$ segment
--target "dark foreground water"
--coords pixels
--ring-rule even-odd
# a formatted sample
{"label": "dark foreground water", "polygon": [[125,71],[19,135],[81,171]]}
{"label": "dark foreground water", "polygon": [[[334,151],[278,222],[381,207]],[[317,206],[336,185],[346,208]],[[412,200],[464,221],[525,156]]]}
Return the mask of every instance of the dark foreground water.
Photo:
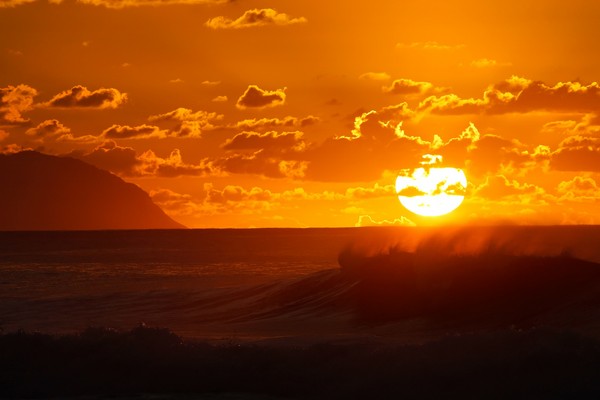
{"label": "dark foreground water", "polygon": [[[600,228],[593,226],[575,227],[516,227],[420,229],[413,228],[206,230],[65,232],[0,232],[0,326],[5,331],[25,330],[52,333],[67,333],[98,326],[128,329],[141,323],[169,328],[184,337],[223,337],[252,338],[307,335],[386,334],[417,338],[448,326],[448,318],[459,318],[462,310],[475,312],[470,305],[480,304],[490,292],[497,296],[465,321],[471,327],[482,321],[501,325],[506,322],[518,323],[517,317],[490,322],[490,314],[510,314],[508,300],[518,295],[523,307],[542,297],[548,301],[539,307],[553,307],[555,323],[560,325],[560,318],[568,318],[567,324],[595,326],[594,316],[583,306],[575,310],[566,305],[581,302],[584,294],[595,300],[595,277],[581,261],[600,262]],[[529,315],[518,315],[522,322],[535,324],[551,310],[533,309]],[[429,303],[451,303],[455,314],[440,317],[440,311]],[[413,254],[416,261],[396,259],[388,256],[396,252]],[[359,273],[352,274],[352,264],[370,261]],[[515,275],[516,264],[518,271],[530,271],[529,275]],[[338,258],[346,253],[344,270]]]}
{"label": "dark foreground water", "polygon": [[300,229],[67,232],[0,232],[0,398],[170,399],[395,398],[600,398],[600,226],[574,227],[530,227]]}

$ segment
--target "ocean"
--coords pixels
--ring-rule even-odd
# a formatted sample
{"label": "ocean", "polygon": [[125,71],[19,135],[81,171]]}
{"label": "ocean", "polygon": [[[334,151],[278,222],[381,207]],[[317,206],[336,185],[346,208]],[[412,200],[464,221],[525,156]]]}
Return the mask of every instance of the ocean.
{"label": "ocean", "polygon": [[[393,249],[420,254],[421,258],[432,254],[474,256],[489,252],[525,256],[558,256],[567,252],[574,257],[600,263],[600,226],[564,227],[513,227],[429,228],[253,229],[246,230],[230,229],[132,231],[0,232],[0,326],[6,332],[18,330],[58,333],[76,332],[89,327],[128,329],[141,324],[168,328],[185,337],[224,337],[251,338],[312,335],[340,335],[391,332],[408,337],[418,336],[422,327],[413,331],[414,323],[405,323],[406,318],[392,318],[380,324],[366,324],[357,315],[357,309],[356,280],[342,278],[339,257],[345,249],[353,249],[361,258],[388,253]],[[373,274],[368,271],[358,279],[363,282]],[[405,324],[391,329],[389,323],[399,321]],[[382,285],[393,294],[398,290]]]}
{"label": "ocean", "polygon": [[252,399],[477,398],[598,398],[600,391],[600,226],[519,227],[492,227],[296,229],[40,232],[0,232],[0,398],[143,399]]}
{"label": "ocean", "polygon": [[203,318],[226,303],[234,307],[237,300],[241,303],[253,300],[252,291],[266,291],[268,285],[293,281],[317,272],[336,269],[338,252],[352,235],[347,229],[318,230],[271,229],[263,230],[212,230],[101,231],[71,232],[6,232],[0,234],[0,326],[8,332],[16,329],[56,333],[72,332],[91,326],[104,326],[125,329],[141,323],[168,327],[185,336],[203,336],[211,333]]}

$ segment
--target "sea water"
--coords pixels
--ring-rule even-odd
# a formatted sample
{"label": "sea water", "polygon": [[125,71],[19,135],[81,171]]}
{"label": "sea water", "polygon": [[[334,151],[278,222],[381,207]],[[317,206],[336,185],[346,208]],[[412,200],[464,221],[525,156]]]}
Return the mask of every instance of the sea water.
{"label": "sea water", "polygon": [[89,327],[106,327],[128,330],[141,323],[168,328],[181,335],[195,337],[238,335],[259,336],[290,335],[304,333],[340,333],[360,330],[362,325],[355,323],[353,311],[357,298],[346,298],[354,283],[340,278],[339,255],[344,248],[354,247],[368,256],[388,252],[391,247],[410,252],[419,251],[426,256],[441,254],[466,254],[490,249],[520,255],[535,253],[553,255],[566,252],[598,263],[600,227],[491,227],[428,229],[423,228],[258,229],[241,230],[229,229],[123,231],[0,232],[0,328],[6,332],[19,330],[59,333],[77,332]]}

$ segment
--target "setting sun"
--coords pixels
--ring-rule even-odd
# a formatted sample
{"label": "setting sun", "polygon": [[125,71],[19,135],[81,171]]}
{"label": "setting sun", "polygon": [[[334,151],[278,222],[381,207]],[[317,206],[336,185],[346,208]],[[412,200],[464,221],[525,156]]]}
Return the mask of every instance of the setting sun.
{"label": "setting sun", "polygon": [[414,213],[422,216],[433,217],[444,215],[453,211],[460,206],[464,198],[464,193],[467,186],[467,180],[463,171],[456,168],[426,168],[420,167],[411,172],[407,171],[397,177],[396,182],[396,192],[401,203],[405,208]]}

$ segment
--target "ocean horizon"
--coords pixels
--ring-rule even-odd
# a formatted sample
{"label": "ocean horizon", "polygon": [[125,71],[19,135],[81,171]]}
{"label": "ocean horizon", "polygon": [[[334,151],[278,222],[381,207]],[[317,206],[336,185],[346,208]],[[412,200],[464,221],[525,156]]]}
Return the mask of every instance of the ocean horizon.
{"label": "ocean horizon", "polygon": [[[76,231],[0,232],[0,326],[6,331],[24,330],[52,333],[72,333],[95,325],[127,330],[140,323],[166,327],[186,337],[222,336],[255,337],[365,333],[364,326],[356,323],[353,306],[349,303],[339,307],[320,306],[329,302],[341,302],[345,292],[351,291],[354,283],[335,281],[341,279],[340,254],[350,248],[360,257],[372,257],[396,251],[419,254],[420,258],[433,253],[446,256],[478,257],[489,253],[522,256],[558,257],[564,254],[593,263],[600,262],[600,250],[595,246],[600,237],[600,226],[503,226],[499,227],[417,228],[404,227],[360,228],[297,228]],[[292,313],[287,302],[296,303]],[[395,334],[404,335],[401,326]],[[276,296],[291,296],[287,301]],[[310,298],[318,291],[320,298]]]}

